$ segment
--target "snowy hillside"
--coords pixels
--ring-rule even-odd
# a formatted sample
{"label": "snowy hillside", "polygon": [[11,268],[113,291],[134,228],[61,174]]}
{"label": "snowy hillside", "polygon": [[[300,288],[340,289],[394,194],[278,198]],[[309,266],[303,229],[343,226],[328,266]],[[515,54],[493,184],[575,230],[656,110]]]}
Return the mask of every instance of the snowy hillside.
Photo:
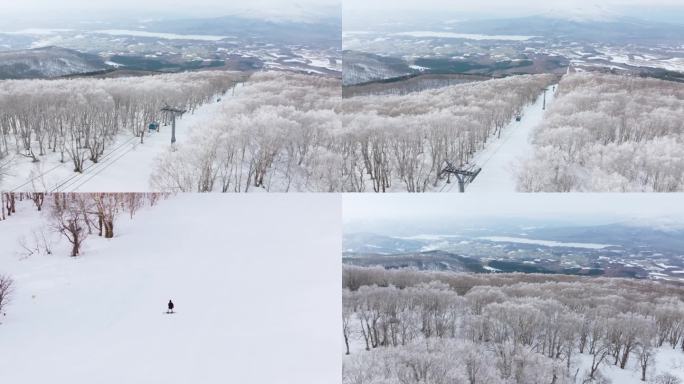
{"label": "snowy hillside", "polygon": [[[446,184],[447,176],[443,171],[448,163],[460,168],[481,167],[483,172],[489,168],[488,160],[502,145],[525,148],[527,135],[541,118],[542,92],[556,80],[552,75],[522,75],[456,85],[402,95],[359,96],[342,99],[342,126],[354,140],[356,153],[343,153],[346,169],[344,175],[352,175],[349,185],[343,185],[345,191],[406,192],[422,192],[446,190],[453,184]],[[493,159],[490,168],[501,169],[509,158]],[[522,123],[515,122],[515,116],[524,113]],[[515,190],[510,184],[495,191]],[[514,183],[499,179],[498,183]],[[458,184],[452,176],[450,182]],[[521,152],[516,149],[514,158]],[[495,177],[500,171],[492,171]]]}
{"label": "snowy hillside", "polygon": [[47,47],[36,49],[4,52],[0,52],[0,79],[17,79],[40,78],[49,78],[77,74],[101,71],[109,68],[105,64],[102,59],[95,55],[82,53],[77,51],[63,48],[53,47]]}
{"label": "snowy hillside", "polygon": [[[129,192],[147,191],[155,157],[171,146],[171,114],[161,110],[168,105],[187,111],[177,119],[177,144],[183,144],[189,124],[198,124],[213,116],[212,111],[225,94],[231,97],[237,84],[248,77],[242,72],[204,71],[140,77],[128,77],[113,79],[25,80],[0,81],[0,170],[0,189],[14,191],[124,191]],[[151,123],[158,123],[158,130],[149,129]]]}
{"label": "snowy hillside", "polygon": [[[139,210],[131,221],[126,213],[118,217],[114,239],[107,240],[92,234],[86,240],[80,257],[69,257],[69,244],[58,235],[52,236],[53,254],[27,256],[23,247],[47,224],[53,197],[47,196],[42,213],[38,213],[30,200],[17,201],[17,213],[0,223],[0,275],[7,274],[15,280],[14,294],[0,325],[0,377],[3,383],[244,383],[335,383],[340,381],[339,348],[340,302],[331,298],[340,297],[340,260],[339,199],[323,195],[290,196],[285,205],[277,195],[178,195]],[[177,313],[165,314],[168,299],[175,301]]]}

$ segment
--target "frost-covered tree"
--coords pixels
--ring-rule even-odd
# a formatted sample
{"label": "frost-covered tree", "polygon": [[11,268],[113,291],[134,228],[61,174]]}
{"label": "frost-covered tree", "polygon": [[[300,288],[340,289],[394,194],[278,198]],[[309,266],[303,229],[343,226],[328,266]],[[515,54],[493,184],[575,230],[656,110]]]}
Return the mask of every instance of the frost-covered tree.
{"label": "frost-covered tree", "polygon": [[216,71],[199,72],[125,78],[100,79],[84,78],[49,80],[12,80],[0,81],[0,176],[13,166],[11,161],[17,157],[27,157],[36,162],[48,153],[60,153],[61,162],[71,162],[75,172],[82,172],[88,162],[97,163],[119,135],[140,137],[141,143],[148,125],[154,121],[168,122],[169,118],[161,110],[166,104],[192,112],[200,105],[208,102],[229,89],[237,82],[244,81],[246,76],[240,73]]}
{"label": "frost-covered tree", "polygon": [[614,192],[647,191],[672,192],[684,190],[684,84],[652,79],[594,73],[578,73],[564,76],[557,89],[557,98],[549,109],[542,124],[534,133],[535,154],[531,158],[523,162],[518,169],[518,190],[528,192],[567,192],[571,191]]}
{"label": "frost-covered tree", "polygon": [[225,100],[217,118],[211,122],[193,128],[189,143],[166,153],[160,160],[151,181],[155,188],[167,191],[200,192],[242,192],[258,189],[271,191],[362,192],[389,192],[394,191],[425,192],[436,186],[445,176],[441,174],[445,161],[463,165],[490,140],[495,140],[502,127],[526,104],[532,102],[544,88],[554,80],[553,75],[521,76],[451,86],[403,95],[363,96],[341,99],[340,80],[323,77],[271,72],[254,74],[234,96]]}
{"label": "frost-covered tree", "polygon": [[680,322],[684,316],[671,310],[684,302],[684,289],[679,285],[652,281],[527,274],[475,274],[420,271],[409,269],[387,270],[377,267],[370,268],[345,266],[343,270],[343,333],[347,343],[361,348],[350,348],[350,355],[345,357],[343,369],[345,379],[364,378],[358,382],[379,383],[439,383],[443,382],[490,383],[594,383],[609,382],[604,372],[610,366],[638,371],[643,380],[651,380],[660,334],[673,327],[658,324]]}

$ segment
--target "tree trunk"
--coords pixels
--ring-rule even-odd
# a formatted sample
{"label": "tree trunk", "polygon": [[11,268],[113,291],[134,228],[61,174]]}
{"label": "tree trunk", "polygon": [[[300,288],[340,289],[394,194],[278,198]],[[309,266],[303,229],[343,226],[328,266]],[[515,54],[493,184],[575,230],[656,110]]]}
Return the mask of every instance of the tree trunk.
{"label": "tree trunk", "polygon": [[345,332],[344,336],[346,351],[346,355],[349,355],[350,353],[348,337],[348,336]]}
{"label": "tree trunk", "polygon": [[79,254],[80,240],[77,233],[74,233],[74,239],[73,239],[71,256],[74,257],[78,256]]}

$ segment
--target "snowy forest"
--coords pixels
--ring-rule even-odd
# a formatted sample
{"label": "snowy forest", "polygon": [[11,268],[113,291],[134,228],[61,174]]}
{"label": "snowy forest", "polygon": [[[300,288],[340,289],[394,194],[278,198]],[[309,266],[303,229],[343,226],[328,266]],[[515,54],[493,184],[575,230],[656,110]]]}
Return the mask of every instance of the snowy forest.
{"label": "snowy forest", "polygon": [[551,85],[557,78],[552,75],[525,75],[451,86],[399,96],[363,96],[347,98],[342,101],[342,118],[345,132],[354,137],[356,150],[345,157],[344,166],[351,182],[346,191],[366,191],[385,192],[389,191],[428,192],[447,177],[441,173],[447,161],[458,166],[467,164],[475,154],[500,136],[503,128],[527,105],[535,101],[545,88]]}
{"label": "snowy forest", "polygon": [[[51,80],[14,80],[0,81],[0,178],[16,171],[23,162],[35,163],[49,161],[56,164],[70,163],[74,172],[81,172],[90,164],[98,163],[107,151],[135,141],[144,142],[148,127],[151,123],[168,124],[172,116],[160,110],[168,106],[192,113],[197,108],[229,90],[238,82],[244,81],[246,75],[236,72],[203,71],[199,72],[138,77],[102,79],[82,78]],[[45,186],[37,185],[40,175],[31,175],[26,185],[21,190],[46,190]]]}
{"label": "snowy forest", "polygon": [[535,148],[533,157],[523,163],[518,175],[518,190],[526,192],[562,192],[581,191],[604,192],[669,192],[684,191],[684,84],[654,79],[593,73],[575,73],[564,76],[557,89],[557,99],[549,109],[542,123],[534,133],[533,142]]}
{"label": "snowy forest", "polygon": [[684,381],[684,286],[645,280],[529,274],[472,274],[345,266],[343,272],[343,330],[344,344],[343,380],[344,384],[477,383],[561,384],[566,383],[640,383],[676,384]]}
{"label": "snowy forest", "polygon": [[340,167],[336,139],[341,128],[336,112],[341,96],[340,81],[334,78],[272,71],[256,73],[237,91],[235,97],[225,99],[209,123],[191,127],[190,138],[187,144],[182,144],[162,155],[152,176],[152,184],[155,190],[189,192],[250,192],[261,190],[277,192],[300,191],[334,192],[342,190],[343,179],[339,177]]}
{"label": "snowy forest", "polygon": [[269,72],[254,74],[235,97],[225,101],[219,114],[208,126],[195,127],[190,144],[164,154],[152,178],[155,189],[166,191],[199,192],[232,192],[261,190],[277,192],[297,191],[330,192],[428,192],[447,177],[440,173],[447,160],[456,164],[464,164],[489,141],[500,135],[501,130],[523,107],[536,99],[544,88],[553,82],[556,77],[549,75],[521,76],[453,86],[399,96],[366,96],[340,99],[340,80],[320,77]]}
{"label": "snowy forest", "polygon": [[[274,71],[253,73],[207,71],[203,72],[109,79],[16,80],[0,82],[0,186],[10,190],[76,191],[121,158],[127,156],[84,191],[112,190],[111,178],[124,174],[122,168],[138,166],[127,173],[135,190],[177,192],[428,192],[444,190],[452,180],[444,170],[447,163],[463,168],[483,168],[479,189],[502,189],[502,183],[489,185],[488,180],[509,177],[510,188],[523,192],[603,191],[608,192],[672,192],[684,190],[684,102],[684,87],[677,82],[595,73],[571,73],[564,76],[556,88],[556,75],[523,75],[440,87],[398,95],[378,94],[342,98],[341,81],[331,77]],[[183,140],[170,147],[156,140],[145,156],[126,155],[154,133],[148,129],[151,123],[169,124],[172,115],[161,110],[167,106],[187,111],[192,116],[181,121]],[[72,182],[74,172],[83,177]]]}

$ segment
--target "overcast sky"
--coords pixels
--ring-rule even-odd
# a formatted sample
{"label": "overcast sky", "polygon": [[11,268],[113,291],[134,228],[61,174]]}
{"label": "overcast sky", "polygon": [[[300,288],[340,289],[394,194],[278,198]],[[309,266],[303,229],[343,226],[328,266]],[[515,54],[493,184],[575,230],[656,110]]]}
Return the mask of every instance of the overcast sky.
{"label": "overcast sky", "polygon": [[607,16],[628,16],[682,23],[681,17],[684,13],[684,0],[517,0],[419,0],[343,0],[343,8],[344,22],[352,26],[357,19],[365,23],[379,19],[389,22],[401,15],[407,19],[432,15],[437,17],[458,19],[463,18],[475,18],[490,19],[510,17],[517,17],[549,13],[559,16],[603,19]]}
{"label": "overcast sky", "polygon": [[247,0],[243,1],[231,0],[116,0],[112,1],[88,0],[0,0],[0,20],[7,20],[15,18],[43,20],[47,18],[55,20],[62,19],[67,19],[71,20],[80,18],[111,15],[118,18],[126,15],[132,19],[172,15],[188,17],[209,17],[237,13],[247,13],[257,15],[265,15],[271,18],[297,18],[337,10],[341,9],[340,0]]}
{"label": "overcast sky", "polygon": [[343,0],[343,8],[347,11],[361,11],[374,9],[389,10],[421,10],[466,12],[481,13],[518,12],[522,13],[539,12],[550,10],[565,10],[584,9],[589,10],[598,9],[615,10],[633,7],[645,7],[652,8],[657,7],[682,6],[682,0],[546,0],[542,1],[536,0],[480,0],[476,1],[468,0],[378,0]]}
{"label": "overcast sky", "polygon": [[181,16],[186,17],[207,17],[238,13],[245,13],[272,18],[306,19],[316,15],[334,13],[338,15],[344,9],[345,22],[372,20],[379,18],[391,18],[395,15],[413,16],[429,14],[455,18],[476,16],[482,18],[494,18],[508,16],[522,16],[547,12],[554,12],[561,15],[574,14],[618,13],[645,17],[670,19],[676,22],[684,13],[684,0],[514,0],[419,0],[216,0],[14,0],[0,0],[0,20],[6,24],[14,20],[27,21],[33,20],[39,24],[45,21],[78,20],[99,17],[142,19],[153,17]]}
{"label": "overcast sky", "polygon": [[613,222],[638,220],[644,223],[684,226],[684,194],[500,194],[488,196],[465,194],[428,194],[348,194],[343,196],[343,214],[345,224],[380,221],[396,221],[400,223],[429,220],[440,221],[444,220],[463,221],[495,218],[566,219]]}

